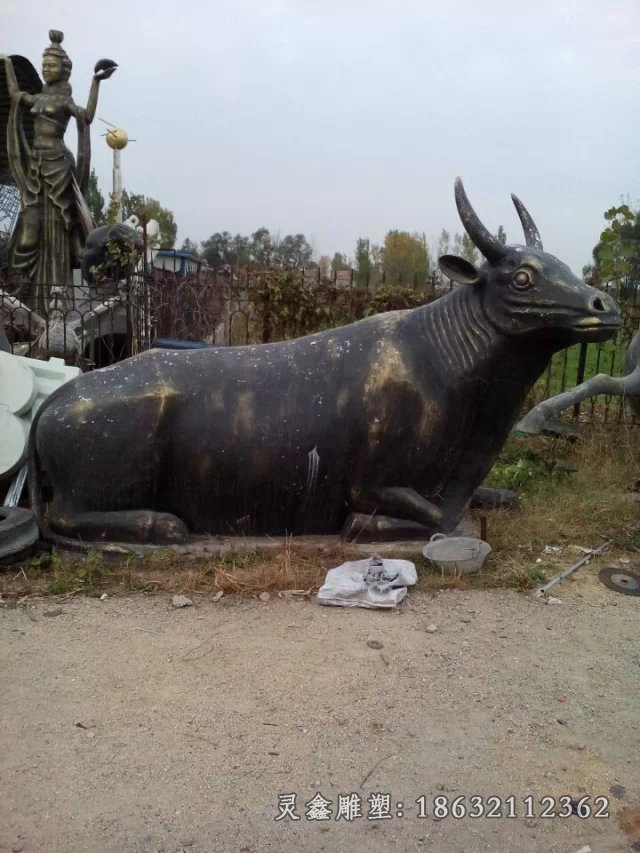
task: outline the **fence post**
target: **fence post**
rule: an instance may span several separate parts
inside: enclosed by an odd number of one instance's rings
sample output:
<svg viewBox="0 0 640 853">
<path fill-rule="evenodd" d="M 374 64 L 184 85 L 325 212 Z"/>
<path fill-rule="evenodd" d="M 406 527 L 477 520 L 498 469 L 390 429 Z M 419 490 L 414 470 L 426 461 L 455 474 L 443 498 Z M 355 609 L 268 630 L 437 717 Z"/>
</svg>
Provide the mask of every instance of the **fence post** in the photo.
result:
<svg viewBox="0 0 640 853">
<path fill-rule="evenodd" d="M 269 291 L 265 288 L 263 299 L 263 320 L 262 339 L 262 343 L 269 343 L 271 338 L 271 315 L 270 296 Z"/>
<path fill-rule="evenodd" d="M 584 380 L 588 344 L 584 342 L 580 344 L 579 360 L 578 363 L 576 379 L 576 385 L 581 384 Z M 578 402 L 574 405 L 573 414 L 574 421 L 578 421 L 580 414 L 580 402 Z"/>
</svg>

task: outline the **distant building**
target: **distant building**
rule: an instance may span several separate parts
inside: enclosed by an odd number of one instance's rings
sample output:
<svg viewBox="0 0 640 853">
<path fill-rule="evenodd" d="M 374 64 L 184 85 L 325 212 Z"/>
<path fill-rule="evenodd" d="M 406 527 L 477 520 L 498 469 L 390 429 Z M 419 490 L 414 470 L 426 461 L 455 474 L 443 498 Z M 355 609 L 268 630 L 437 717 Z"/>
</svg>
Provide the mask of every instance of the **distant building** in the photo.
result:
<svg viewBox="0 0 640 853">
<path fill-rule="evenodd" d="M 198 275 L 203 265 L 203 260 L 186 251 L 174 250 L 165 250 L 161 249 L 156 252 L 153 262 L 153 268 L 160 270 L 165 270 L 182 276 L 191 275 Z"/>
</svg>

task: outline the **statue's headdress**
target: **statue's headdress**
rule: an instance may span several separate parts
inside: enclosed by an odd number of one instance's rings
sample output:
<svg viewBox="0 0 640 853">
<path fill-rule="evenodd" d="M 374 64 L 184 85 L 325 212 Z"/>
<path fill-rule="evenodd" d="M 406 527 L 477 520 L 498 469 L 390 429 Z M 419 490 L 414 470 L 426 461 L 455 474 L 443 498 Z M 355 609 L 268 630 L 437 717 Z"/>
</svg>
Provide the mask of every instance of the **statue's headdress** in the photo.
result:
<svg viewBox="0 0 640 853">
<path fill-rule="evenodd" d="M 71 74 L 72 66 L 71 60 L 66 52 L 61 46 L 64 36 L 63 32 L 55 30 L 49 30 L 49 36 L 51 43 L 44 51 L 44 55 L 53 55 L 61 59 L 64 76 L 64 80 L 68 81 Z"/>
</svg>

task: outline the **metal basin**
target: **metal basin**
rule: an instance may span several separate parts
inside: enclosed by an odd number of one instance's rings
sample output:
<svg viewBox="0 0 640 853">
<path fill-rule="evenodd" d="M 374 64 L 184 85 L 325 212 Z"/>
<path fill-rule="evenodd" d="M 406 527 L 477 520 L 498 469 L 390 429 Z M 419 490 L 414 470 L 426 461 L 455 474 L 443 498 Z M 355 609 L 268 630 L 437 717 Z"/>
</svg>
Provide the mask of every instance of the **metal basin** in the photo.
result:
<svg viewBox="0 0 640 853">
<path fill-rule="evenodd" d="M 448 537 L 438 532 L 432 536 L 429 542 L 423 549 L 423 555 L 428 559 L 438 565 L 442 573 L 455 575 L 460 574 L 468 574 L 480 571 L 487 556 L 492 550 L 490 545 L 482 540 L 470 537 Z"/>
</svg>

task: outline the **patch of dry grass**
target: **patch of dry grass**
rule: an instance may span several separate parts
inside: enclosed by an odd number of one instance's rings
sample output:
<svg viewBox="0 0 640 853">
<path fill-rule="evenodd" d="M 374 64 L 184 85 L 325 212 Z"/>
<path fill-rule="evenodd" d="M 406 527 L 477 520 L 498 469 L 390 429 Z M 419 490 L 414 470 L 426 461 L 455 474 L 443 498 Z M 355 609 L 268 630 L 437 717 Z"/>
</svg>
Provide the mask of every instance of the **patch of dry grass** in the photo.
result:
<svg viewBox="0 0 640 853">
<path fill-rule="evenodd" d="M 575 467 L 575 471 L 560 478 L 553 477 L 539 478 L 520 494 L 521 510 L 517 513 L 497 511 L 490 514 L 488 537 L 494 549 L 488 561 L 488 569 L 523 578 L 542 571 L 555 569 L 554 559 L 536 565 L 536 561 L 546 545 L 597 547 L 610 538 L 614 540 L 612 553 L 634 551 L 640 546 L 640 507 L 635 489 L 640 476 L 640 433 L 637 428 L 595 429 L 578 444 L 570 444 L 558 439 L 521 439 L 525 444 L 553 461 Z M 573 561 L 564 556 L 561 561 L 568 564 Z M 581 554 L 575 550 L 577 560 Z"/>
<path fill-rule="evenodd" d="M 162 557 L 152 554 L 135 563 L 136 569 L 148 579 L 156 583 L 156 588 L 174 592 L 186 592 L 215 593 L 221 591 L 228 594 L 254 594 L 264 591 L 278 591 L 285 590 L 298 594 L 311 592 L 321 585 L 328 569 L 346 560 L 362 556 L 346 546 L 327 547 L 322 549 L 306 549 L 288 540 L 284 547 L 259 550 L 241 547 L 210 556 L 199 556 L 186 559 L 177 552 L 165 552 Z"/>
<path fill-rule="evenodd" d="M 493 549 L 481 574 L 456 578 L 442 575 L 419 554 L 410 556 L 418 567 L 420 589 L 510 587 L 524 589 L 537 585 L 574 561 L 569 546 L 597 547 L 606 539 L 614 539 L 614 554 L 640 551 L 639 507 L 634 490 L 640 478 L 640 433 L 634 428 L 592 430 L 578 445 L 550 438 L 511 439 L 501 458 L 508 465 L 522 456 L 537 459 L 533 477 L 520 490 L 521 510 L 517 513 L 498 511 L 486 513 L 488 520 L 488 537 Z M 27 596 L 125 594 L 135 591 L 198 594 L 208 598 L 219 593 L 253 595 L 263 591 L 287 591 L 288 595 L 312 594 L 322 584 L 327 570 L 348 559 L 360 559 L 367 555 L 348 546 L 306 548 L 289 539 L 283 547 L 257 550 L 241 546 L 219 554 L 197 554 L 171 549 L 157 550 L 141 558 L 130 553 L 115 558 L 96 551 L 81 555 L 54 552 L 13 567 L 0 575 L 0 591 L 6 599 L 16 601 Z M 543 557 L 543 563 L 537 562 L 546 544 L 563 545 L 563 555 L 558 559 Z"/>
<path fill-rule="evenodd" d="M 256 594 L 263 591 L 286 591 L 290 595 L 310 594 L 322 584 L 327 570 L 348 559 L 363 558 L 355 550 L 341 547 L 308 550 L 289 542 L 284 547 L 261 550 L 240 547 L 218 554 L 195 556 L 175 550 L 159 550 L 140 557 L 132 554 L 116 560 L 96 550 L 83 554 L 55 553 L 30 560 L 0 575 L 0 591 L 7 600 L 16 600 L 25 596 L 55 595 L 68 597 L 77 594 L 98 596 L 105 592 L 112 596 L 134 592 L 196 593 L 205 596 L 213 596 L 220 592 L 228 594 Z"/>
</svg>

